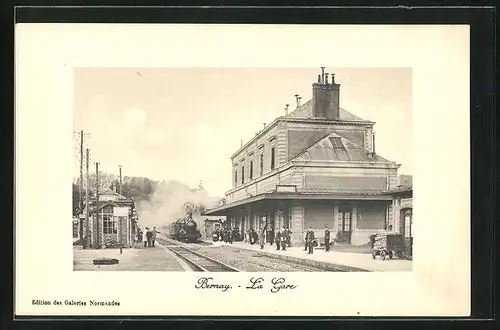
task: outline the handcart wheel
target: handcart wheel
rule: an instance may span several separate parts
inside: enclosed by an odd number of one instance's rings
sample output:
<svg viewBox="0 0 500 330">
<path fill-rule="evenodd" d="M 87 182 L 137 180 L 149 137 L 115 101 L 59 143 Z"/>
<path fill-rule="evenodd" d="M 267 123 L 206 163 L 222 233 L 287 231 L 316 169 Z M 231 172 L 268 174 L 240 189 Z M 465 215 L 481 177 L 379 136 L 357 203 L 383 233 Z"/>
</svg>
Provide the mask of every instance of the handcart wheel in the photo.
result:
<svg viewBox="0 0 500 330">
<path fill-rule="evenodd" d="M 381 251 L 380 255 L 383 261 L 384 260 L 386 259 L 386 252 L 385 251 Z"/>
<path fill-rule="evenodd" d="M 392 259 L 393 257 L 393 252 L 391 251 L 388 253 L 389 259 Z"/>
</svg>

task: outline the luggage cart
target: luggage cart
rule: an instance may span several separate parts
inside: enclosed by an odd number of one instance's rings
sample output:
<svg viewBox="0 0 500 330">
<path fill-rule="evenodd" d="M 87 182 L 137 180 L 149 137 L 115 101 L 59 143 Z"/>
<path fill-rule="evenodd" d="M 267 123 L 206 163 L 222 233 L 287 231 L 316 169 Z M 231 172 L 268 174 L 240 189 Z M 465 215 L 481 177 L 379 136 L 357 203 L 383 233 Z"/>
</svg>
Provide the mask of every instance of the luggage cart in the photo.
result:
<svg viewBox="0 0 500 330">
<path fill-rule="evenodd" d="M 395 254 L 399 259 L 403 259 L 404 255 L 404 244 L 402 235 L 397 233 L 379 233 L 375 235 L 375 240 L 374 245 L 372 249 L 372 256 L 374 260 L 378 254 L 382 260 L 386 260 L 387 255 L 391 260 Z"/>
</svg>

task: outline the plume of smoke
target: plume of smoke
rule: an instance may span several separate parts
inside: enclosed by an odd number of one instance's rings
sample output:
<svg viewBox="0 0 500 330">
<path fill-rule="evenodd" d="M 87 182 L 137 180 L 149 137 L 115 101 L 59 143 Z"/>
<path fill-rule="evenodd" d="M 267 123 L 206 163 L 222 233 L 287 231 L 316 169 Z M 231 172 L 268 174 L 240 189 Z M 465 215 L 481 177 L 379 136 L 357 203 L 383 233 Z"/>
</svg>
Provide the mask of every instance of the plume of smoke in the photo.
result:
<svg viewBox="0 0 500 330">
<path fill-rule="evenodd" d="M 196 221 L 199 229 L 203 225 L 200 213 L 206 209 L 215 206 L 220 200 L 220 198 L 210 196 L 203 188 L 197 189 L 193 189 L 177 181 L 167 181 L 169 182 L 159 184 L 155 190 L 149 201 L 140 201 L 137 205 L 137 209 L 139 220 L 139 225 L 143 228 L 147 226 L 155 226 L 158 228 L 165 228 L 170 224 L 181 218 L 186 217 L 191 213 L 192 218 Z"/>
</svg>

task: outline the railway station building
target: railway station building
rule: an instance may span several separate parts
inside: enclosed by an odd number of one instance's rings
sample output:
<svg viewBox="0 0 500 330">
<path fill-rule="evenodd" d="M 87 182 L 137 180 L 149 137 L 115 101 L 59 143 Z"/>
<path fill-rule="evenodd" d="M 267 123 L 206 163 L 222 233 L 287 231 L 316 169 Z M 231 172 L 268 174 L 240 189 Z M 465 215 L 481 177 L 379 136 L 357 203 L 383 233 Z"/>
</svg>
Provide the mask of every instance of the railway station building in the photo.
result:
<svg viewBox="0 0 500 330">
<path fill-rule="evenodd" d="M 325 224 L 339 242 L 352 245 L 363 245 L 369 242 L 369 236 L 378 230 L 382 230 L 394 222 L 393 196 L 388 193 L 396 188 L 399 165 L 375 153 L 375 142 L 373 130 L 375 123 L 358 117 L 339 106 L 340 84 L 336 83 L 334 75 L 329 83 L 327 73 L 318 75 L 318 80 L 312 84 L 313 98 L 302 105 L 297 97 L 297 109 L 277 118 L 258 133 L 231 156 L 232 186 L 226 193 L 225 203 L 205 211 L 205 215 L 226 216 L 231 227 L 237 226 L 243 230 L 252 228 L 257 230 L 266 224 L 271 236 L 274 229 L 286 226 L 292 231 L 292 245 L 303 245 L 306 230 L 311 226 L 317 238 L 323 238 Z"/>
</svg>

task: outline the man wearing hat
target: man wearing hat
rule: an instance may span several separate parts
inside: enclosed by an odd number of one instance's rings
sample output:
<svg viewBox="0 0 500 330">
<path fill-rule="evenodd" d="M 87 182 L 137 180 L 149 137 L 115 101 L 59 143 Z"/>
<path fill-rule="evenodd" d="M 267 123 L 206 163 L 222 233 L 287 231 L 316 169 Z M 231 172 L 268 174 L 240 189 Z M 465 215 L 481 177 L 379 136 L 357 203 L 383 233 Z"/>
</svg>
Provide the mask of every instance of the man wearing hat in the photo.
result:
<svg viewBox="0 0 500 330">
<path fill-rule="evenodd" d="M 330 250 L 330 231 L 327 225 L 325 225 L 325 233 L 324 237 L 325 247 L 325 252 L 329 252 Z"/>
<path fill-rule="evenodd" d="M 308 254 L 313 254 L 313 245 L 315 241 L 315 236 L 311 226 L 310 226 L 307 234 L 306 237 L 308 249 Z"/>
</svg>

